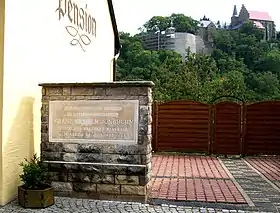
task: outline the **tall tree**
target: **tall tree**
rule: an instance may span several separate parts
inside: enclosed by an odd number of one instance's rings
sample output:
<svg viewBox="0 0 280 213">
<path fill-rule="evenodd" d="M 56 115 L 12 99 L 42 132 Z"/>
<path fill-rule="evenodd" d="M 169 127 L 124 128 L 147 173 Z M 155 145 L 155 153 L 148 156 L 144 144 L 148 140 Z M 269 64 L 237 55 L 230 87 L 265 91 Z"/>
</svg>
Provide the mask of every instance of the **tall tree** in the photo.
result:
<svg viewBox="0 0 280 213">
<path fill-rule="evenodd" d="M 148 21 L 144 24 L 144 28 L 148 31 L 146 32 L 156 32 L 158 30 L 163 31 L 167 29 L 167 28 L 171 26 L 170 19 L 169 17 L 157 16 L 152 17 L 149 21 Z"/>
<path fill-rule="evenodd" d="M 199 22 L 195 20 L 190 17 L 186 16 L 183 14 L 173 14 L 170 16 L 170 20 L 172 20 L 173 26 L 176 30 L 178 32 L 186 32 L 194 34 L 197 32 L 198 28 Z"/>
<path fill-rule="evenodd" d="M 193 33 L 193 34 L 197 32 L 199 22 L 195 20 L 190 17 L 186 16 L 183 14 L 172 14 L 171 16 L 167 17 L 159 16 L 155 16 L 153 17 L 148 21 L 144 24 L 144 28 L 145 28 L 147 32 L 156 32 L 157 30 L 164 31 L 168 28 L 172 26 L 176 29 L 177 32 L 184 32 Z"/>
</svg>

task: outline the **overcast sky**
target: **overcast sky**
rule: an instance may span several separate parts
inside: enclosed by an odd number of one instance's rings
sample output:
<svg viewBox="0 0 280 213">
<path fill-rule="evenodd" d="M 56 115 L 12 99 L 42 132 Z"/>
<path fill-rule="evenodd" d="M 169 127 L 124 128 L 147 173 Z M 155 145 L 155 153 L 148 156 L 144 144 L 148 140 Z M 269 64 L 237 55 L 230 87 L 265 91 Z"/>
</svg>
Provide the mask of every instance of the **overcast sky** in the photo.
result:
<svg viewBox="0 0 280 213">
<path fill-rule="evenodd" d="M 280 30 L 280 0 L 232 0 L 159 0 L 113 0 L 116 17 L 119 31 L 130 32 L 128 33 L 134 34 L 138 32 L 137 29 L 140 27 L 153 16 L 159 15 L 160 16 L 168 16 L 174 13 L 182 13 L 195 19 L 198 20 L 205 15 L 213 21 L 215 22 L 218 20 L 229 23 L 233 10 L 233 4 L 237 5 L 238 13 L 243 3 L 248 10 L 255 10 L 269 13 L 273 20 L 275 21 L 277 30 Z"/>
</svg>

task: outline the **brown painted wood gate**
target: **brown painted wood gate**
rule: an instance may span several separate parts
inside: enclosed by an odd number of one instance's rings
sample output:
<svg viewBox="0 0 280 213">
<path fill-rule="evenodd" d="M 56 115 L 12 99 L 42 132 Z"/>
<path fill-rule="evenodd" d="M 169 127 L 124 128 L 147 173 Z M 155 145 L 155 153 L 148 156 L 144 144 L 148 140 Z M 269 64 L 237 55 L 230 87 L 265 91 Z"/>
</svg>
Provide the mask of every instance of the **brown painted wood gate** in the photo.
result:
<svg viewBox="0 0 280 213">
<path fill-rule="evenodd" d="M 161 104 L 154 104 L 153 127 L 153 149 L 159 151 L 175 151 L 200 152 L 209 152 L 210 138 L 210 131 L 211 127 L 210 120 L 210 106 L 199 102 L 187 101 L 173 101 Z"/>
<path fill-rule="evenodd" d="M 223 102 L 213 105 L 203 104 L 199 102 L 189 101 L 173 101 L 161 104 L 155 103 L 153 106 L 153 150 L 158 151 L 201 152 L 232 155 L 245 154 L 251 155 L 260 154 L 280 154 L 280 101 L 269 101 L 252 104 L 240 104 L 233 102 Z"/>
<path fill-rule="evenodd" d="M 214 130 L 214 141 L 212 141 L 212 145 L 213 149 L 212 152 L 216 154 L 221 154 L 236 155 L 240 154 L 242 149 L 241 145 L 242 135 L 242 128 L 241 123 L 242 116 L 241 105 L 237 103 L 233 102 L 222 102 L 214 105 L 214 124 L 213 122 Z"/>
<path fill-rule="evenodd" d="M 246 124 L 244 132 L 245 132 L 244 137 L 244 153 L 250 155 L 262 154 L 266 154 L 270 155 L 272 154 L 276 154 L 280 155 L 280 101 L 267 101 L 248 105 L 246 108 L 246 116 L 245 118 Z"/>
</svg>

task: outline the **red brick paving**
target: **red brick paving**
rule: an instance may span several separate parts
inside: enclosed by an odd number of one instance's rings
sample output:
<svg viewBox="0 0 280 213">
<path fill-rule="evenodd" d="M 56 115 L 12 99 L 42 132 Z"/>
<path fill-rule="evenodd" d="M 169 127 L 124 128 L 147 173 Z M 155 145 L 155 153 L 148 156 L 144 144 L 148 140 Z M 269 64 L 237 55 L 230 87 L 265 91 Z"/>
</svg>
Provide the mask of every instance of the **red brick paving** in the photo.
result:
<svg viewBox="0 0 280 213">
<path fill-rule="evenodd" d="M 266 178 L 274 183 L 280 188 L 280 157 L 269 156 L 267 157 L 250 157 L 246 158 L 246 161 L 257 170 L 266 177 Z"/>
<path fill-rule="evenodd" d="M 229 178 L 228 174 L 227 174 L 220 163 L 217 158 L 205 156 L 153 156 L 153 176 L 165 176 L 195 178 Z"/>
<path fill-rule="evenodd" d="M 205 156 L 153 156 L 153 167 L 152 190 L 149 198 L 166 199 L 170 200 L 187 201 L 220 202 L 231 203 L 246 203 L 243 197 L 217 158 Z"/>
</svg>

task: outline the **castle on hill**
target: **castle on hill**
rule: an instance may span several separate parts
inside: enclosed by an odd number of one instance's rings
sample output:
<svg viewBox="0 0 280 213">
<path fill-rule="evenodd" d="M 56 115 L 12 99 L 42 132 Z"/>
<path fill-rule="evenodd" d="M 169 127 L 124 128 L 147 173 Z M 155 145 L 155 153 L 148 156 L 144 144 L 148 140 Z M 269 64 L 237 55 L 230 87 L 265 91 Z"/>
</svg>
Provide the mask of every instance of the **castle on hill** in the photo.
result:
<svg viewBox="0 0 280 213">
<path fill-rule="evenodd" d="M 208 54 L 212 52 L 213 48 L 213 33 L 216 29 L 235 30 L 239 29 L 244 23 L 248 21 L 252 21 L 258 28 L 263 30 L 263 40 L 270 40 L 276 38 L 277 34 L 274 21 L 271 17 L 268 12 L 264 12 L 247 10 L 243 3 L 239 13 L 237 11 L 237 7 L 238 6 L 234 5 L 233 13 L 231 19 L 231 23 L 223 23 L 219 21 L 215 23 L 208 18 L 204 16 L 200 21 L 198 26 L 198 30 L 195 35 L 190 33 L 184 32 L 177 32 L 174 27 L 167 28 L 164 32 L 148 33 L 142 33 L 141 38 L 144 44 L 145 49 L 150 50 L 162 50 L 160 49 L 172 50 L 180 54 L 184 60 L 187 54 L 187 50 L 196 53 L 204 53 Z"/>
<path fill-rule="evenodd" d="M 247 10 L 247 9 L 243 3 L 239 13 L 240 14 L 238 14 L 236 5 L 234 5 L 233 13 L 231 19 L 230 29 L 237 29 L 241 27 L 245 22 L 249 20 L 253 22 L 257 28 L 265 30 L 264 31 L 264 38 L 265 40 L 269 40 L 275 38 L 276 38 L 276 33 L 275 24 L 268 12 L 266 12 Z"/>
<path fill-rule="evenodd" d="M 210 20 L 204 16 L 200 21 L 200 35 L 204 37 L 207 33 L 208 29 L 219 28 L 233 30 L 239 29 L 244 23 L 248 21 L 252 21 L 256 27 L 263 30 L 264 34 L 264 40 L 270 40 L 276 38 L 277 34 L 276 30 L 275 23 L 271 17 L 268 12 L 255 11 L 247 9 L 243 3 L 240 10 L 238 14 L 237 6 L 235 4 L 234 6 L 230 24 L 223 23 L 223 24 L 219 22 L 215 23 Z"/>
</svg>

